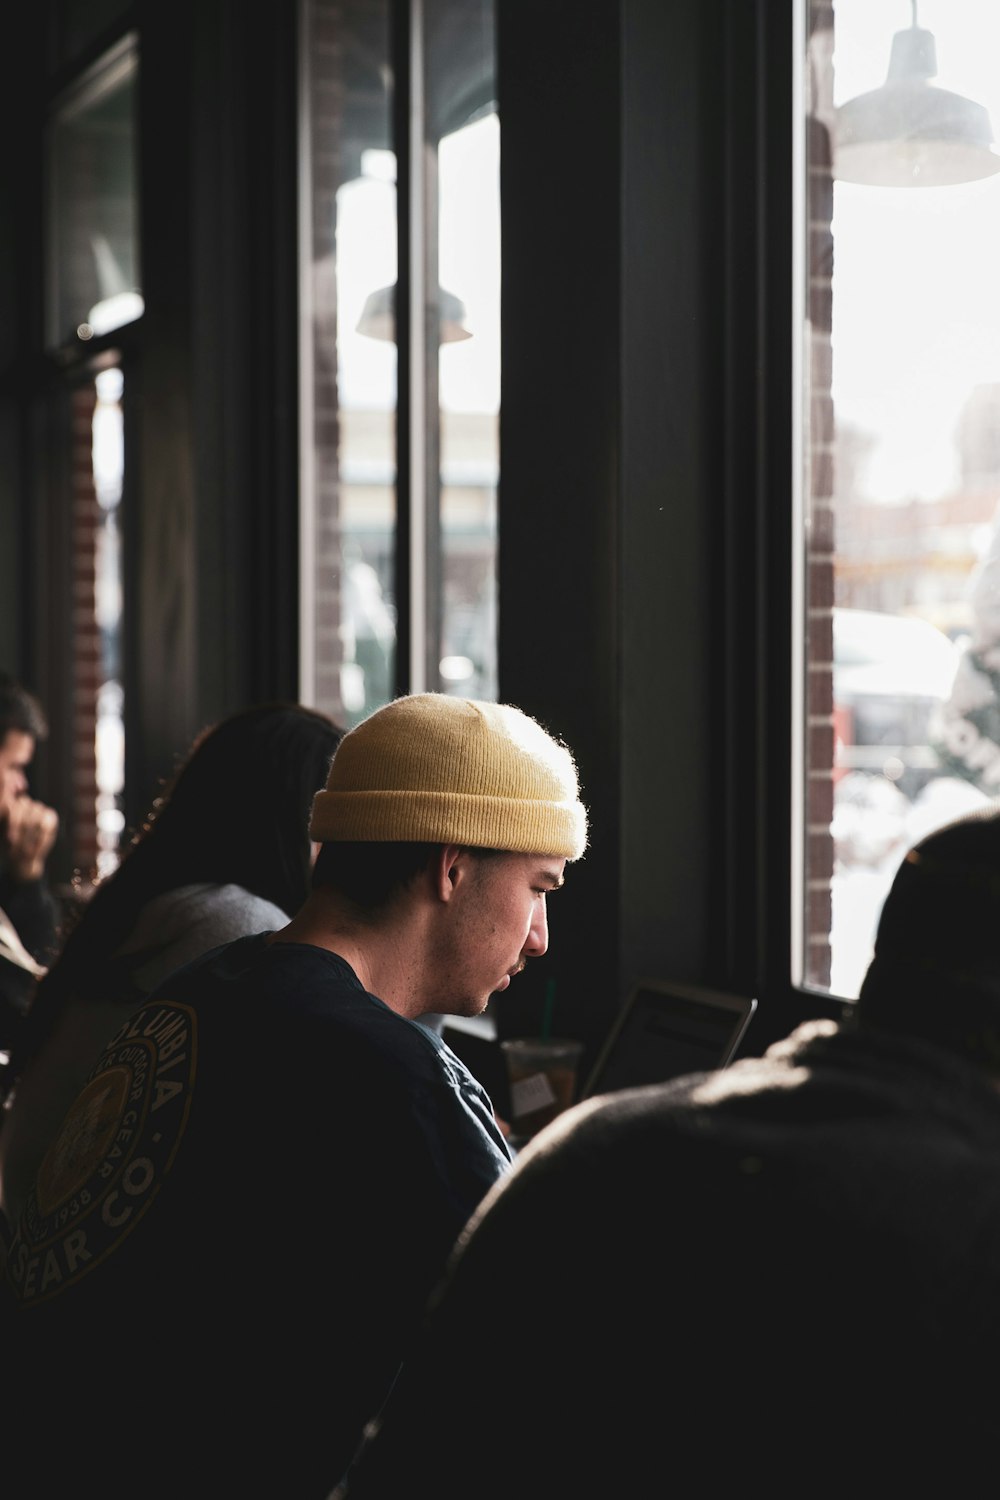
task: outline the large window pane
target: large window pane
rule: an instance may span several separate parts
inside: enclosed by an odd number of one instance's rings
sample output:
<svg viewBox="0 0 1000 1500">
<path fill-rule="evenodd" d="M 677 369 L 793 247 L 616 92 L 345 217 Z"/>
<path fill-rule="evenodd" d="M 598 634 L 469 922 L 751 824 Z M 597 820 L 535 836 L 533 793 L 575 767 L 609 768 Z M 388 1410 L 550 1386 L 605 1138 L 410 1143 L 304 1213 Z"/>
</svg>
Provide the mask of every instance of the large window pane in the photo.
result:
<svg viewBox="0 0 1000 1500">
<path fill-rule="evenodd" d="M 135 320 L 143 310 L 138 238 L 135 121 L 138 56 L 134 40 L 127 39 L 60 99 L 49 126 L 49 235 L 50 295 L 48 303 L 46 337 L 49 348 L 85 340 Z"/>
<path fill-rule="evenodd" d="M 391 136 L 389 10 L 380 0 L 313 0 L 303 8 L 307 56 L 304 78 L 308 107 L 307 157 L 304 186 L 310 241 L 303 279 L 303 304 L 311 320 L 303 355 L 303 515 L 302 622 L 303 696 L 349 725 L 391 697 L 395 671 L 396 462 L 395 443 L 397 368 L 392 292 L 397 276 L 396 169 Z"/>
<path fill-rule="evenodd" d="M 311 334 L 303 358 L 302 694 L 346 723 L 354 723 L 403 687 L 496 696 L 496 509 L 499 384 L 499 136 L 494 105 L 492 0 L 399 0 L 393 5 L 360 0 L 306 0 L 305 16 L 306 166 L 304 191 L 310 250 L 303 271 L 304 325 Z M 394 140 L 392 80 L 410 99 L 405 140 Z M 407 231 L 404 265 L 399 267 L 399 181 L 405 172 Z M 407 327 L 397 325 L 397 284 L 410 292 Z M 400 610 L 405 604 L 410 644 L 406 660 L 399 661 Z M 405 77 L 391 63 L 401 37 L 409 39 Z M 406 382 L 399 380 L 398 350 L 407 350 Z"/>
<path fill-rule="evenodd" d="M 984 804 L 1000 791 L 1000 277 L 1000 159 L 991 135 L 1000 118 L 1000 10 L 989 0 L 922 0 L 919 9 L 908 0 L 815 0 L 804 6 L 806 191 L 802 198 L 803 370 L 799 638 L 802 644 L 800 842 L 798 982 L 854 999 L 867 965 L 881 905 L 898 863 L 911 843 L 953 817 Z"/>
<path fill-rule="evenodd" d="M 438 593 L 435 688 L 486 699 L 497 696 L 496 663 L 497 593 L 496 585 L 500 303 L 499 125 L 495 107 L 492 0 L 456 7 L 453 0 L 430 0 L 426 7 L 427 50 L 425 94 L 436 162 L 437 208 L 436 240 L 438 281 L 428 291 L 439 298 L 440 345 L 437 354 L 438 412 L 427 412 L 439 430 L 438 494 L 440 555 Z"/>
</svg>

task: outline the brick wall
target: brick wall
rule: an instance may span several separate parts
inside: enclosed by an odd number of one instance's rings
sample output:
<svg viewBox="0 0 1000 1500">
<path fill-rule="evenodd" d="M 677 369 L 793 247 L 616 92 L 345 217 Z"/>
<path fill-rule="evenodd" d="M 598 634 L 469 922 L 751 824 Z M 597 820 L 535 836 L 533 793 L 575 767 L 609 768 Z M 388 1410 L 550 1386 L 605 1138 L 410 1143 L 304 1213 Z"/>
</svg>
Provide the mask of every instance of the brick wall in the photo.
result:
<svg viewBox="0 0 1000 1500">
<path fill-rule="evenodd" d="M 98 793 L 95 750 L 97 695 L 102 679 L 101 640 L 96 614 L 95 586 L 97 533 L 103 516 L 95 492 L 92 456 L 92 429 L 97 394 L 90 383 L 75 390 L 72 399 L 72 473 L 70 539 L 72 554 L 72 668 L 71 673 L 72 799 L 69 817 L 72 864 L 86 880 L 93 873 L 98 853 L 96 813 Z"/>
<path fill-rule="evenodd" d="M 832 86 L 828 63 L 832 55 L 833 11 L 831 0 L 810 0 L 810 50 L 814 72 L 810 115 L 807 121 L 807 235 L 808 255 L 806 352 L 808 361 L 804 444 L 805 536 L 796 541 L 805 548 L 806 670 L 806 752 L 804 981 L 819 988 L 829 987 L 831 968 L 830 934 L 832 915 L 831 883 L 835 861 L 832 836 L 834 731 L 833 708 L 833 623 L 835 546 L 834 465 L 835 418 L 831 393 L 832 354 L 831 339 L 833 244 L 832 226 L 833 190 L 831 146 Z"/>
<path fill-rule="evenodd" d="M 318 708 L 342 722 L 341 677 L 343 650 L 340 631 L 342 614 L 339 457 L 340 437 L 337 388 L 337 314 L 335 269 L 336 191 L 342 177 L 342 145 L 344 110 L 345 18 L 342 0 L 313 0 L 307 11 L 309 25 L 312 223 L 312 293 L 314 309 L 312 336 L 314 507 L 315 524 L 308 555 L 314 586 L 314 616 L 311 623 L 315 654 L 313 700 Z"/>
</svg>

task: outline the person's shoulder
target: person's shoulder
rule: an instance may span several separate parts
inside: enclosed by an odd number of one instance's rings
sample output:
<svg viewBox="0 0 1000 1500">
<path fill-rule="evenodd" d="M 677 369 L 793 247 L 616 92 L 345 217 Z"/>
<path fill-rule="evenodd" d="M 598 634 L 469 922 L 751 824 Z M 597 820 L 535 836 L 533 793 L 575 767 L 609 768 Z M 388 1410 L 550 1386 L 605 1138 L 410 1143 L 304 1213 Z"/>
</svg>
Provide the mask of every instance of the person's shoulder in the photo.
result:
<svg viewBox="0 0 1000 1500">
<path fill-rule="evenodd" d="M 197 883 L 175 888 L 154 898 L 143 909 L 137 927 L 141 937 L 144 927 L 167 935 L 175 943 L 201 944 L 201 951 L 225 941 L 285 926 L 288 915 L 274 903 L 249 891 L 237 884 Z M 128 946 L 146 946 L 146 941 L 132 941 Z"/>
<path fill-rule="evenodd" d="M 149 998 L 168 996 L 182 988 L 189 992 L 194 988 L 210 988 L 249 978 L 253 974 L 263 955 L 267 933 L 241 934 L 243 935 L 204 948 L 186 960 L 173 963 L 147 989 Z M 157 955 L 157 967 L 163 955 Z"/>
<path fill-rule="evenodd" d="M 917 1206 L 931 1191 L 955 1200 L 965 1194 L 984 1223 L 1000 1227 L 1000 1188 L 993 1190 L 994 1164 L 1000 1137 L 1000 1099 L 983 1078 L 975 1078 L 960 1060 L 859 1033 L 851 1027 L 822 1021 L 806 1023 L 758 1057 L 746 1057 L 726 1068 L 598 1097 L 571 1107 L 518 1155 L 511 1194 L 550 1202 L 591 1204 L 595 1196 L 623 1207 L 633 1189 L 645 1199 L 649 1182 L 667 1183 L 674 1206 L 693 1205 L 702 1213 L 715 1191 L 737 1190 L 746 1202 L 777 1195 L 805 1206 L 824 1223 L 866 1191 L 874 1200 L 891 1179 L 896 1202 Z"/>
<path fill-rule="evenodd" d="M 350 964 L 338 954 L 327 948 L 308 943 L 273 940 L 266 934 L 254 940 L 256 947 L 246 950 L 256 981 L 270 992 L 284 999 L 290 1013 L 327 1018 L 346 1012 L 367 1012 L 372 1002 Z"/>
<path fill-rule="evenodd" d="M 333 1032 L 347 1044 L 352 1036 L 391 1036 L 408 1030 L 406 1024 L 365 989 L 349 964 L 335 952 L 310 944 L 272 940 L 272 933 L 262 932 L 225 943 L 172 974 L 153 994 L 167 998 L 188 999 L 207 1016 L 224 1008 L 232 1021 L 237 1015 L 228 1002 L 235 1003 L 243 1024 L 266 1024 L 274 1034 L 299 1039 L 299 1051 L 305 1062 L 311 1038 L 323 1050 L 323 1038 Z"/>
<path fill-rule="evenodd" d="M 250 933 L 266 929 L 273 930 L 285 925 L 290 915 L 275 903 L 235 883 L 227 883 L 211 888 L 210 904 L 220 920 L 227 919 L 240 924 L 242 933 Z"/>
<path fill-rule="evenodd" d="M 347 962 L 332 952 L 303 945 L 277 942 L 270 945 L 268 962 L 285 997 L 287 1015 L 306 1025 L 315 1020 L 317 1027 L 329 1026 L 354 1047 L 359 1055 L 373 1056 L 387 1072 L 397 1071 L 413 1085 L 419 1079 L 436 1083 L 456 1081 L 456 1072 L 465 1072 L 464 1067 L 439 1036 L 391 1008 L 379 996 L 365 989 Z"/>
</svg>

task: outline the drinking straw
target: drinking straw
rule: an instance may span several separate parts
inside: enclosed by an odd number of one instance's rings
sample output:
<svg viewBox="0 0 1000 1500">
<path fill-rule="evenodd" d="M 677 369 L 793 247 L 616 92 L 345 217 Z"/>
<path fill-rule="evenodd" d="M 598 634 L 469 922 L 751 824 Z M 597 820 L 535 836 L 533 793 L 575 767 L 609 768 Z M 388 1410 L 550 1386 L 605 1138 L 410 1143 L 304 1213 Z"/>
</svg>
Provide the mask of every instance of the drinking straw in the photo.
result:
<svg viewBox="0 0 1000 1500">
<path fill-rule="evenodd" d="M 541 1030 L 541 1036 L 543 1040 L 548 1040 L 551 1034 L 552 1020 L 555 995 L 555 982 L 554 978 L 549 978 L 546 983 Z"/>
</svg>

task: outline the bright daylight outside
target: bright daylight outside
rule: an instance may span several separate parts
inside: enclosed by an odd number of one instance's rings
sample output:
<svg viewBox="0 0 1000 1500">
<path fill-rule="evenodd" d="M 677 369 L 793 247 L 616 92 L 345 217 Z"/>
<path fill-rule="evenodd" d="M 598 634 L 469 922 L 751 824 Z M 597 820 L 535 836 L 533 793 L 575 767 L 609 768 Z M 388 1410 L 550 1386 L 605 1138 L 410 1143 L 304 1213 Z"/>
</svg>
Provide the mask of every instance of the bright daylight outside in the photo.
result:
<svg viewBox="0 0 1000 1500">
<path fill-rule="evenodd" d="M 804 275 L 802 558 L 803 724 L 801 947 L 798 982 L 853 1000 L 866 969 L 882 902 L 901 857 L 916 840 L 954 817 L 989 803 L 1000 791 L 1000 154 L 1000 4 L 988 0 L 811 0 L 806 10 Z"/>
</svg>

